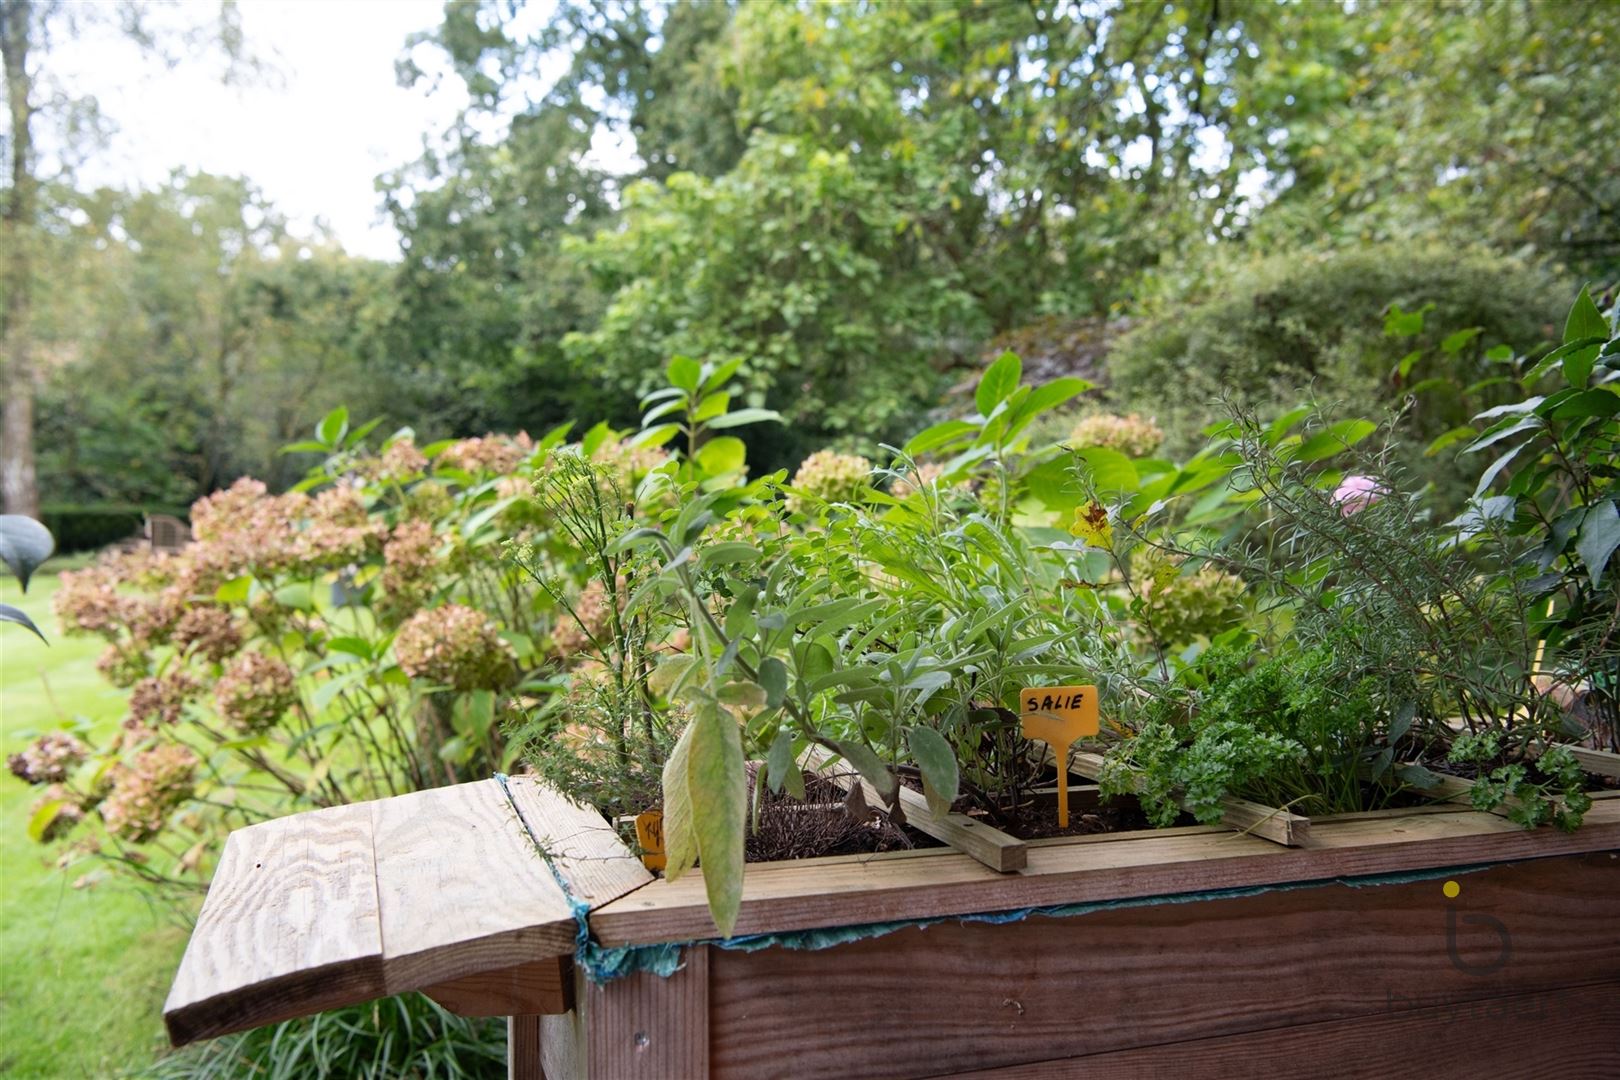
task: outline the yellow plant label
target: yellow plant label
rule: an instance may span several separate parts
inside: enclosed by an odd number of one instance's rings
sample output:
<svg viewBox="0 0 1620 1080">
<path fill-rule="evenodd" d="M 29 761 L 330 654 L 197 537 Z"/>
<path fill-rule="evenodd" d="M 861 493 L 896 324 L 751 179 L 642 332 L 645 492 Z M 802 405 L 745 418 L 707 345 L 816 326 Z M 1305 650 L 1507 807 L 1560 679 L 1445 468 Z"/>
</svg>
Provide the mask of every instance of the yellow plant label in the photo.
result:
<svg viewBox="0 0 1620 1080">
<path fill-rule="evenodd" d="M 666 860 L 662 820 L 663 816 L 661 810 L 647 810 L 635 817 L 635 825 L 638 843 L 642 851 L 641 859 L 648 870 L 665 870 Z"/>
<path fill-rule="evenodd" d="M 1069 824 L 1067 759 L 1070 747 L 1077 739 L 1098 734 L 1100 726 L 1098 689 L 1095 685 L 1050 687 L 1026 687 L 1020 694 L 1022 729 L 1025 738 L 1042 740 L 1052 748 L 1057 762 L 1058 818 L 1060 828 L 1067 828 Z"/>
</svg>

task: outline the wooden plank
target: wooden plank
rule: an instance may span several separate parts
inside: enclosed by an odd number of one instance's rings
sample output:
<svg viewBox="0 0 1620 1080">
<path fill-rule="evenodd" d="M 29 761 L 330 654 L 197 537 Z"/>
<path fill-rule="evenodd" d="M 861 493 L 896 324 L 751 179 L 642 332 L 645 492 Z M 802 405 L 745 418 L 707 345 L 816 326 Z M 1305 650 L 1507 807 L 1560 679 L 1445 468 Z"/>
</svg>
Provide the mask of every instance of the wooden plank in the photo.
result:
<svg viewBox="0 0 1620 1080">
<path fill-rule="evenodd" d="M 672 1080 L 676 1078 L 701 1078 L 709 1076 L 710 970 L 710 947 L 698 946 L 685 950 L 682 968 L 668 978 L 642 972 L 604 984 L 586 983 L 587 1075 L 594 1080 Z M 780 1050 L 783 1031 L 797 1031 L 791 1027 L 779 1030 L 773 1040 Z"/>
<path fill-rule="evenodd" d="M 1358 1080 L 1384 1080 L 1389 1077 L 1416 1076 L 1462 1080 L 1543 1080 L 1547 1077 L 1605 1077 L 1620 1074 L 1620 1016 L 1613 1004 L 1620 996 L 1620 983 L 1607 982 L 1552 991 L 1439 1004 L 1426 1008 L 1147 1047 L 992 1069 L 936 1074 L 964 1080 L 1153 1080 L 1172 1075 L 1180 1080 L 1219 1080 L 1239 1076 L 1256 1080 L 1315 1080 L 1327 1076 Z"/>
<path fill-rule="evenodd" d="M 564 879 L 569 895 L 576 901 L 594 906 L 617 898 L 655 879 L 598 811 L 575 803 L 535 777 L 513 776 L 507 780 L 509 794 L 523 822 L 552 869 Z"/>
<path fill-rule="evenodd" d="M 540 1017 L 532 1015 L 515 1015 L 508 1018 L 508 1080 L 545 1080 L 545 1074 L 542 1064 L 542 1037 Z"/>
<path fill-rule="evenodd" d="M 1241 832 L 1261 837 L 1289 847 L 1305 846 L 1310 840 L 1310 818 L 1236 797 L 1222 799 L 1222 824 Z M 1093 779 L 1100 777 L 1104 759 L 1102 755 L 1085 751 L 1072 751 L 1069 756 L 1070 770 Z M 1046 747 L 1046 763 L 1055 767 L 1056 758 L 1051 749 Z M 1185 799 L 1179 803 L 1186 809 Z"/>
<path fill-rule="evenodd" d="M 1004 925 L 946 922 L 822 950 L 713 951 L 710 985 L 710 1075 L 716 1078 L 915 1078 L 1096 1054 L 1337 1020 L 1386 1017 L 1443 1005 L 1465 1009 L 1482 1000 L 1620 979 L 1620 933 L 1613 928 L 1614 896 L 1620 893 L 1620 856 L 1599 854 L 1516 863 L 1458 876 L 1460 897 L 1447 900 L 1440 879 L 1358 888 L 1335 884 L 1255 895 L 1102 911 L 1078 917 L 1029 919 Z M 790 1052 L 780 1042 L 783 1031 L 795 1033 Z"/>
<path fill-rule="evenodd" d="M 577 1007 L 567 1013 L 540 1017 L 541 1058 L 544 1075 L 556 1080 L 580 1080 L 586 1076 L 586 1036 L 583 1009 Z M 574 1000 L 579 1003 L 585 1000 L 587 993 L 587 979 L 576 967 L 574 974 Z"/>
<path fill-rule="evenodd" d="M 1620 779 L 1620 754 L 1596 749 L 1564 744 L 1564 748 L 1573 755 L 1584 771 L 1610 778 Z"/>
<path fill-rule="evenodd" d="M 387 994 L 443 983 L 469 975 L 574 952 L 577 925 L 573 909 L 553 873 L 538 853 L 498 781 L 491 780 L 412 793 L 370 803 Z"/>
<path fill-rule="evenodd" d="M 1083 837 L 1030 845 L 1027 869 L 1003 876 L 950 849 L 908 853 L 906 858 L 875 856 L 822 861 L 804 868 L 788 862 L 749 867 L 736 933 L 745 934 L 1011 910 L 1027 907 L 1171 895 L 1189 892 L 1404 872 L 1417 869 L 1496 862 L 1620 848 L 1620 798 L 1597 802 L 1582 828 L 1568 835 L 1549 828 L 1526 831 L 1500 818 L 1470 811 L 1416 814 L 1398 819 L 1355 819 L 1316 825 L 1309 848 L 1287 848 L 1244 834 L 1199 829 Z M 700 871 L 692 871 L 675 882 L 659 880 L 594 911 L 589 920 L 597 939 L 606 946 L 703 939 L 713 935 Z"/>
<path fill-rule="evenodd" d="M 382 952 L 377 895 L 371 855 L 370 806 L 359 804 L 309 812 L 236 830 L 228 839 L 165 1006 L 165 1024 L 175 1045 L 384 995 Z"/>
<path fill-rule="evenodd" d="M 907 824 L 971 857 L 998 872 L 1010 872 L 1027 866 L 1027 843 L 996 829 L 987 823 L 957 812 L 936 817 L 923 795 L 902 785 L 898 793 Z M 859 782 L 868 801 L 873 806 L 884 805 L 881 797 L 870 783 L 853 775 L 846 777 L 827 775 L 827 779 L 845 789 L 850 782 Z M 823 747 L 810 746 L 802 759 L 806 767 L 820 772 L 835 755 Z"/>
<path fill-rule="evenodd" d="M 484 971 L 424 988 L 420 991 L 457 1015 L 470 1017 L 483 1017 L 564 1013 L 573 1008 L 573 963 L 570 957 L 560 956 L 490 971 Z"/>
</svg>

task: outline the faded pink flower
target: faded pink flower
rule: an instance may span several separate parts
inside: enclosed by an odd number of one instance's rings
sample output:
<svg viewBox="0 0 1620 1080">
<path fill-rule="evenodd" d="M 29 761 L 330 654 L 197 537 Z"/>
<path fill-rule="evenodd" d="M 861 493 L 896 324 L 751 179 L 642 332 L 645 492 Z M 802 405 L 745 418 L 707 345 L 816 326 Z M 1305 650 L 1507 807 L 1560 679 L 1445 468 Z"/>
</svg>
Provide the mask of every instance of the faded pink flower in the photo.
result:
<svg viewBox="0 0 1620 1080">
<path fill-rule="evenodd" d="M 70 733 L 58 731 L 43 734 L 21 752 L 8 757 L 7 764 L 12 774 L 30 784 L 50 784 L 66 781 L 68 773 L 86 760 L 87 751 L 83 743 Z"/>
<path fill-rule="evenodd" d="M 136 843 L 143 843 L 152 839 L 162 830 L 169 812 L 191 795 L 198 757 L 185 745 L 172 743 L 139 753 L 132 764 L 116 770 L 113 789 L 101 806 L 101 812 L 108 831 Z"/>
<path fill-rule="evenodd" d="M 459 690 L 500 688 L 510 683 L 514 672 L 515 655 L 510 645 L 500 637 L 497 626 L 481 612 L 462 605 L 448 604 L 416 612 L 400 629 L 395 639 L 394 650 L 401 669 L 409 676 L 447 685 Z"/>
<path fill-rule="evenodd" d="M 214 663 L 220 662 L 237 651 L 242 643 L 241 634 L 230 612 L 220 607 L 198 605 L 190 608 L 181 617 L 173 630 L 171 640 L 181 650 L 188 649 Z"/>
<path fill-rule="evenodd" d="M 475 474 L 483 472 L 501 474 L 509 473 L 530 456 L 534 449 L 534 443 L 527 434 L 521 432 L 515 437 L 490 434 L 484 437 L 463 439 L 448 446 L 436 458 L 435 465 L 459 469 Z"/>
<path fill-rule="evenodd" d="M 199 687 L 196 681 L 184 671 L 175 671 L 165 676 L 145 678 L 136 683 L 131 692 L 129 708 L 131 718 L 137 722 L 161 725 L 174 723 L 180 720 L 185 702 L 197 694 Z"/>
<path fill-rule="evenodd" d="M 1388 493 L 1388 489 L 1379 481 L 1372 477 L 1361 475 L 1351 475 L 1345 477 L 1330 496 L 1331 500 L 1339 509 L 1342 515 L 1348 516 L 1366 508 L 1376 502 Z"/>
<path fill-rule="evenodd" d="M 258 652 L 246 652 L 236 659 L 215 684 L 214 694 L 216 706 L 221 716 L 237 728 L 249 731 L 261 731 L 274 725 L 298 700 L 295 678 L 290 668 L 280 660 Z"/>
</svg>

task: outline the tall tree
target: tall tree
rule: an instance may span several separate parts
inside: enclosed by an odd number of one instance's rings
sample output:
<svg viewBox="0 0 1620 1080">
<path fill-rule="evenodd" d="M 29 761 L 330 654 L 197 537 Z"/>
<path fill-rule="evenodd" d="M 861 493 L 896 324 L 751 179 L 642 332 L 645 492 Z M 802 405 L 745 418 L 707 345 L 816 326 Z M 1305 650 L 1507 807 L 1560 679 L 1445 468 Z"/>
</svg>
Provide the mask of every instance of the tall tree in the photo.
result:
<svg viewBox="0 0 1620 1080">
<path fill-rule="evenodd" d="M 153 19 L 154 9 L 138 0 L 102 5 L 78 5 L 55 0 L 0 0 L 0 58 L 3 62 L 8 125 L 5 147 L 7 190 L 1 215 L 0 286 L 6 294 L 0 312 L 0 390 L 4 395 L 0 437 L 0 492 L 7 512 L 37 515 L 38 507 L 34 440 L 35 402 L 38 380 L 33 320 L 35 288 L 42 271 L 41 158 L 37 124 L 50 108 L 62 122 L 56 154 L 65 165 L 80 148 L 68 144 L 100 133 L 97 125 L 80 123 L 86 115 L 95 116 L 95 103 L 58 88 L 43 95 L 44 75 L 53 46 L 99 24 L 114 27 L 135 49 L 173 64 L 185 53 L 216 46 L 227 60 L 226 78 L 236 75 L 242 55 L 240 28 L 232 0 L 221 0 L 218 18 L 202 26 L 172 26 L 167 19 L 172 9 L 161 9 L 162 18 Z"/>
<path fill-rule="evenodd" d="M 38 506 L 33 445 L 34 379 L 30 334 L 33 263 L 38 183 L 34 171 L 33 117 L 36 110 L 30 66 L 33 43 L 45 15 L 44 6 L 29 0 L 0 0 L 0 55 L 3 59 L 10 134 L 6 142 L 9 187 L 0 226 L 3 243 L 5 302 L 0 332 L 0 391 L 4 397 L 0 434 L 0 490 L 6 512 L 37 516 Z"/>
</svg>

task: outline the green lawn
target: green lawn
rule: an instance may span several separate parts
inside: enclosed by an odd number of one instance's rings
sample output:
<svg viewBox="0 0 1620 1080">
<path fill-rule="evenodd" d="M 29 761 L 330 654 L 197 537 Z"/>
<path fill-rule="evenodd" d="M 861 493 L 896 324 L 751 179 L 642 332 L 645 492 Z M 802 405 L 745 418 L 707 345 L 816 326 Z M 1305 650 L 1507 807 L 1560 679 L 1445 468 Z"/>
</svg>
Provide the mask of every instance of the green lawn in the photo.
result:
<svg viewBox="0 0 1620 1080">
<path fill-rule="evenodd" d="M 161 1004 L 186 936 L 168 917 L 115 878 L 81 890 L 72 885 L 84 868 L 65 874 L 55 868 L 51 852 L 28 840 L 25 831 L 27 809 L 38 791 L 0 773 L 0 1077 L 104 1077 L 149 1064 L 162 1045 Z M 19 627 L 0 623 L 0 756 L 17 751 L 36 733 L 58 727 L 77 715 L 90 719 L 101 732 L 118 724 L 125 696 L 100 680 L 93 665 L 102 648 L 98 640 L 61 637 L 48 603 L 57 581 L 47 570 L 23 597 L 9 576 L 0 585 L 0 600 L 26 610 L 52 640 L 48 648 Z"/>
</svg>

